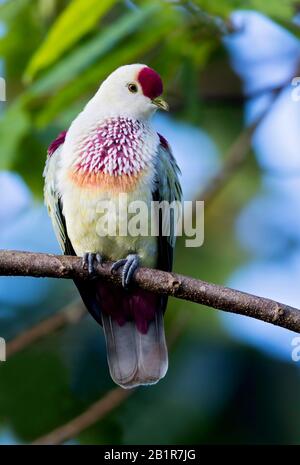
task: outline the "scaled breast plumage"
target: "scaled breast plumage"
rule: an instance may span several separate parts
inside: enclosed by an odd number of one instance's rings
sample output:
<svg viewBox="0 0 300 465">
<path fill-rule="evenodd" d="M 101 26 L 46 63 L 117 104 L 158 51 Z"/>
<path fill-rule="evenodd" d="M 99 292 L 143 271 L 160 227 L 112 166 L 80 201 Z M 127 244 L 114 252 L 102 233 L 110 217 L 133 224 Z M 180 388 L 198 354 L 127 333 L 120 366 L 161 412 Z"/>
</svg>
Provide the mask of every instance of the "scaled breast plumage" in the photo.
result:
<svg viewBox="0 0 300 465">
<path fill-rule="evenodd" d="M 132 190 L 143 176 L 146 174 L 151 165 L 156 149 L 153 145 L 153 134 L 144 123 L 127 117 L 118 117 L 105 120 L 90 131 L 87 136 L 80 141 L 77 148 L 78 155 L 75 160 L 70 174 L 72 179 L 77 185 L 86 186 L 95 186 L 110 190 L 127 192 Z"/>
<path fill-rule="evenodd" d="M 133 119 L 120 117 L 110 119 L 105 121 L 89 134 L 87 138 L 82 141 L 81 146 L 80 155 L 76 161 L 75 166 L 75 172 L 78 171 L 82 173 L 103 173 L 111 176 L 132 175 L 137 175 L 145 166 L 150 159 L 150 154 L 147 153 L 147 146 L 145 143 L 146 129 L 143 123 Z"/>
</svg>

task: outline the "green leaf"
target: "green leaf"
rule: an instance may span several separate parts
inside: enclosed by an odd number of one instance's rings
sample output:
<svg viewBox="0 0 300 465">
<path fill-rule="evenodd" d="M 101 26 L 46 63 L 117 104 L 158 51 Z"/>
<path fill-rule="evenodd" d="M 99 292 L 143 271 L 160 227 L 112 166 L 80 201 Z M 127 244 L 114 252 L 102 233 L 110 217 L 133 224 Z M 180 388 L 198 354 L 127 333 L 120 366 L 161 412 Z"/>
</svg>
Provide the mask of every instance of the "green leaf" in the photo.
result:
<svg viewBox="0 0 300 465">
<path fill-rule="evenodd" d="M 12 104 L 4 113 L 1 118 L 0 131 L 1 149 L 0 166 L 0 170 L 7 169 L 11 169 L 17 157 L 19 145 L 22 139 L 28 131 L 30 126 L 30 120 L 23 107 L 21 100 L 18 100 Z"/>
<path fill-rule="evenodd" d="M 294 6 L 295 3 L 294 0 L 274 0 L 270 1 L 260 0 L 251 0 L 251 8 L 255 10 L 259 11 L 271 17 L 281 19 L 292 19 L 295 13 Z"/>
<path fill-rule="evenodd" d="M 75 79 L 59 92 L 51 98 L 47 105 L 43 107 L 36 120 L 36 124 L 40 127 L 47 125 L 59 114 L 66 111 L 77 99 L 94 90 L 101 82 L 101 81 L 115 69 L 125 63 L 129 63 L 143 59 L 145 54 L 154 49 L 173 29 L 175 24 L 173 18 L 160 15 L 150 26 L 144 28 L 125 42 L 110 54 L 106 55 L 101 61 L 84 71 L 79 78 Z M 153 28 L 155 28 L 155 34 L 153 34 Z"/>
<path fill-rule="evenodd" d="M 111 50 L 123 39 L 135 31 L 139 26 L 150 18 L 158 10 L 159 6 L 156 2 L 147 5 L 142 9 L 132 11 L 105 29 L 103 33 L 98 35 L 85 44 L 78 48 L 50 71 L 30 88 L 30 92 L 34 95 L 40 95 L 44 93 L 50 92 L 71 80 L 102 56 Z"/>
<path fill-rule="evenodd" d="M 0 5 L 0 19 L 3 23 L 4 22 L 10 21 L 19 14 L 22 9 L 29 3 L 29 0 L 8 0 L 4 3 Z"/>
<path fill-rule="evenodd" d="M 248 10 L 247 9 L 255 10 L 274 18 L 285 19 L 291 19 L 294 14 L 294 0 L 274 0 L 270 1 L 262 0 L 228 0 L 224 1 L 216 0 L 195 0 L 194 3 L 198 5 L 204 12 L 213 15 L 218 15 L 224 18 L 228 18 L 229 14 L 235 10 L 240 9 Z"/>
<path fill-rule="evenodd" d="M 98 22 L 116 2 L 116 0 L 73 0 L 65 9 L 55 22 L 45 40 L 39 49 L 34 54 L 25 72 L 25 79 L 30 80 L 41 70 L 53 63 L 65 52 L 89 31 L 95 27 Z"/>
</svg>

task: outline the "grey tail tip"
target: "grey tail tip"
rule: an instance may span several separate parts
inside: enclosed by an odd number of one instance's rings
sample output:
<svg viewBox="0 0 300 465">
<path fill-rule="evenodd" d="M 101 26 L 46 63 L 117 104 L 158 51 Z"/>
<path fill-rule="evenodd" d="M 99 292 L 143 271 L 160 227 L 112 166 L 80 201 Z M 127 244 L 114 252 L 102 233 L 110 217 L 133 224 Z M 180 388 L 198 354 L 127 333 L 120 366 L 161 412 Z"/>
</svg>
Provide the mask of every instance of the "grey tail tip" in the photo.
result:
<svg viewBox="0 0 300 465">
<path fill-rule="evenodd" d="M 141 386 L 150 386 L 155 384 L 165 376 L 168 368 L 168 355 L 165 337 L 163 315 L 161 311 L 157 311 L 154 320 L 150 322 L 147 333 L 143 334 L 139 332 L 134 321 L 128 321 L 121 326 L 109 315 L 102 313 L 102 321 L 106 342 L 108 363 L 111 377 L 115 383 L 124 389 L 131 389 Z"/>
<path fill-rule="evenodd" d="M 150 379 L 146 381 L 138 380 L 131 380 L 127 382 L 126 381 L 118 380 L 113 378 L 113 374 L 110 372 L 111 377 L 116 384 L 123 389 L 127 390 L 139 388 L 137 387 L 150 387 L 155 385 L 166 376 L 167 369 L 166 372 L 160 377 L 152 380 Z"/>
</svg>

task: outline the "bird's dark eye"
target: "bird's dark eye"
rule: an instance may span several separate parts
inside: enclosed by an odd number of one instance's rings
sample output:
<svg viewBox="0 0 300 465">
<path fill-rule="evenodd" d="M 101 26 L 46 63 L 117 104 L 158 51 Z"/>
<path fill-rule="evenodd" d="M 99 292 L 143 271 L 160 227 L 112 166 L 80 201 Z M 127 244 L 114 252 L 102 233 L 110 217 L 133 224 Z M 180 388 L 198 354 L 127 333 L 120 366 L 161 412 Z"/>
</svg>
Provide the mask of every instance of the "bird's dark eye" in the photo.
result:
<svg viewBox="0 0 300 465">
<path fill-rule="evenodd" d="M 128 86 L 129 91 L 132 93 L 136 93 L 138 92 L 138 88 L 136 84 L 134 83 L 129 83 Z"/>
</svg>

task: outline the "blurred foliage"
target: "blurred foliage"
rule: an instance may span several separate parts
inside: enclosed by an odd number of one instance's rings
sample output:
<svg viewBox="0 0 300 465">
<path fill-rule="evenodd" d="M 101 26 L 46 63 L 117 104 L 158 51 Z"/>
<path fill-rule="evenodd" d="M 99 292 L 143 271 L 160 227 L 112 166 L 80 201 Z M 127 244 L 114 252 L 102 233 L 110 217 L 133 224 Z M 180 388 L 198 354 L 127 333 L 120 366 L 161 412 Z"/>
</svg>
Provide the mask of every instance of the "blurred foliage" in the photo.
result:
<svg viewBox="0 0 300 465">
<path fill-rule="evenodd" d="M 199 5 L 204 11 L 214 15 L 219 15 L 224 18 L 228 18 L 228 15 L 234 10 L 240 9 L 255 10 L 263 13 L 275 19 L 285 19 L 291 21 L 294 15 L 296 2 L 292 0 L 274 0 L 267 2 L 263 0 L 226 0 L 222 1 L 214 0 L 196 0 L 195 4 Z"/>
<path fill-rule="evenodd" d="M 51 30 L 43 44 L 33 56 L 29 63 L 28 68 L 25 74 L 30 79 L 40 70 L 50 65 L 62 56 L 62 54 L 70 49 L 78 40 L 95 27 L 101 18 L 110 8 L 113 4 L 115 0 L 104 0 L 100 2 L 97 0 L 87 2 L 84 0 L 75 0 L 69 4 L 53 25 Z"/>
<path fill-rule="evenodd" d="M 144 62 L 158 70 L 164 80 L 166 97 L 172 107 L 172 116 L 201 128 L 209 134 L 223 155 L 243 127 L 243 100 L 230 99 L 232 91 L 241 98 L 240 83 L 232 70 L 222 43 L 222 34 L 232 30 L 229 14 L 236 9 L 252 9 L 264 13 L 294 33 L 299 34 L 293 22 L 296 2 L 291 0 L 205 0 L 184 1 L 50 0 L 8 0 L 0 4 L 0 55 L 7 84 L 7 103 L 1 104 L 0 125 L 1 156 L 0 168 L 19 172 L 40 201 L 42 194 L 42 174 L 47 146 L 59 131 L 66 128 L 107 75 L 117 67 L 127 63 Z M 291 405 L 299 387 L 299 376 L 295 367 L 276 361 L 271 362 L 256 352 L 233 344 L 222 331 L 216 312 L 171 298 L 172 311 L 166 313 L 167 330 L 180 314 L 192 315 L 193 324 L 178 342 L 171 356 L 169 375 L 155 388 L 140 390 L 121 407 L 76 439 L 84 443 L 119 443 L 274 442 L 300 442 L 297 435 L 299 406 Z M 105 351 L 99 328 L 88 317 L 83 323 L 55 335 L 16 356 L 0 367 L 0 424 L 6 424 L 8 419 L 13 431 L 24 441 L 29 441 L 72 418 L 112 386 L 105 360 Z M 205 235 L 209 238 L 200 249 L 185 249 L 182 240 L 178 242 L 176 269 L 182 273 L 221 283 L 247 258 L 234 237 L 233 226 L 237 214 L 258 189 L 260 174 L 253 157 L 249 156 L 245 165 L 207 209 Z M 47 304 L 43 302 L 43 314 L 58 310 L 50 294 Z M 282 396 L 292 385 L 292 390 L 282 403 Z M 288 378 L 292 384 L 287 388 Z"/>
</svg>

